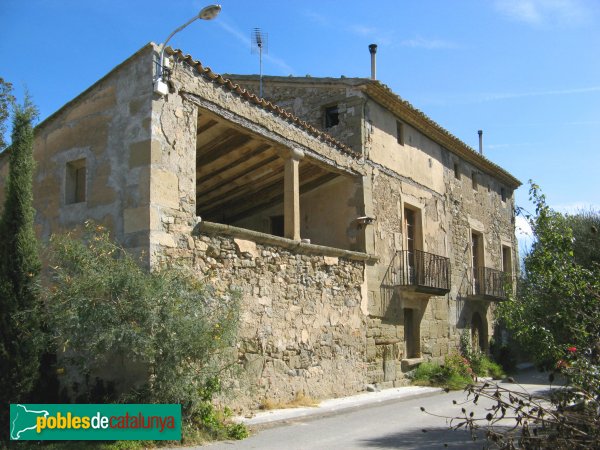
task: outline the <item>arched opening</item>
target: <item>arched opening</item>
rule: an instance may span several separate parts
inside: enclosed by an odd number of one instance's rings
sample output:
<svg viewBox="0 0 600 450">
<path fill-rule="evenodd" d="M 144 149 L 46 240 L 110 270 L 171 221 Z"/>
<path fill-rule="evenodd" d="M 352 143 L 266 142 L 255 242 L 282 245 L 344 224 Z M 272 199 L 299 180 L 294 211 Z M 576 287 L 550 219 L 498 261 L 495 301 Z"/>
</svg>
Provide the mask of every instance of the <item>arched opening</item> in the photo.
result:
<svg viewBox="0 0 600 450">
<path fill-rule="evenodd" d="M 484 319 L 482 317 L 479 312 L 475 312 L 472 317 L 471 324 L 471 342 L 474 350 L 478 350 L 482 352 L 487 352 L 487 332 Z"/>
</svg>

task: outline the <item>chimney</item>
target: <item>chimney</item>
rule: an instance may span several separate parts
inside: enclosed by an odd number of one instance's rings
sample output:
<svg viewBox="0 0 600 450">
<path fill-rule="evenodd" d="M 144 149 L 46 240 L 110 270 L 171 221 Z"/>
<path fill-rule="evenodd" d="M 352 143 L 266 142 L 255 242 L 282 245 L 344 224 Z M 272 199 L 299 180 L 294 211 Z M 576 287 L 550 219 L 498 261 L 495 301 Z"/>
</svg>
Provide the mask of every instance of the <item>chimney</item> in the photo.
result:
<svg viewBox="0 0 600 450">
<path fill-rule="evenodd" d="M 478 130 L 479 142 L 479 152 L 482 156 L 483 154 L 483 132 L 482 130 Z"/>
<path fill-rule="evenodd" d="M 377 45 L 375 44 L 370 44 L 369 47 L 369 51 L 371 55 L 371 78 L 372 80 L 376 80 L 376 57 Z"/>
</svg>

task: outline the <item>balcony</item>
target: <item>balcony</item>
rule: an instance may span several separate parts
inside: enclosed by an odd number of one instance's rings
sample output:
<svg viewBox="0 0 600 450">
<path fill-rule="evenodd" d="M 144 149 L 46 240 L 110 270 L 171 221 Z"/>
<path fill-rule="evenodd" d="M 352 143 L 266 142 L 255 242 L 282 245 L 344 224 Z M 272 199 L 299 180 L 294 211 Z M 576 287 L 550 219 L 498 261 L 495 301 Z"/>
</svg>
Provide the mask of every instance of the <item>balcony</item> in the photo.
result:
<svg viewBox="0 0 600 450">
<path fill-rule="evenodd" d="M 510 274 L 506 273 L 502 271 L 486 267 L 476 267 L 473 271 L 467 295 L 467 299 L 474 300 L 499 301 L 506 300 L 508 296 L 508 292 L 512 289 L 512 280 Z"/>
<path fill-rule="evenodd" d="M 450 264 L 448 258 L 433 254 L 417 250 L 411 252 L 406 251 L 397 251 L 388 269 L 385 282 L 389 286 L 399 287 L 402 290 L 434 295 L 446 295 L 450 290 Z"/>
</svg>

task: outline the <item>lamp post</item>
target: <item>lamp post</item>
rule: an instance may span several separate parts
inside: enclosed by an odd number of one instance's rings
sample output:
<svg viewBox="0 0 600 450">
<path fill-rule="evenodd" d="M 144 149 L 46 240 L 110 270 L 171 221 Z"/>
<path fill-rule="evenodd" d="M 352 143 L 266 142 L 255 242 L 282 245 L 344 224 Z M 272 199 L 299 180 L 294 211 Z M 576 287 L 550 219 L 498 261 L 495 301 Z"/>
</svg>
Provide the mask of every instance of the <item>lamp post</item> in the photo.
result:
<svg viewBox="0 0 600 450">
<path fill-rule="evenodd" d="M 164 60 L 164 53 L 168 42 L 174 35 L 198 19 L 207 20 L 212 20 L 221 12 L 221 6 L 216 4 L 204 7 L 200 12 L 184 24 L 175 29 L 167 38 L 161 46 L 161 49 L 156 79 L 154 85 L 154 92 L 165 96 L 168 92 L 168 87 L 163 78 Z"/>
</svg>

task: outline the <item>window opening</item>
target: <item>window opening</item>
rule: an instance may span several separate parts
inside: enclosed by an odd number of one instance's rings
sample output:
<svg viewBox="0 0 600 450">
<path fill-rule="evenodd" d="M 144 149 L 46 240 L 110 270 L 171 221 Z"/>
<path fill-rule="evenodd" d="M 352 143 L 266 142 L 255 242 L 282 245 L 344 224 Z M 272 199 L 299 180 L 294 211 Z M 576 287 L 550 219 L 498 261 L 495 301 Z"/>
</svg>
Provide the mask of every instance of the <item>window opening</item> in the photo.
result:
<svg viewBox="0 0 600 450">
<path fill-rule="evenodd" d="M 404 145 L 404 126 L 402 122 L 398 121 L 396 121 L 396 129 L 397 139 L 397 143 L 401 145 Z"/>
<path fill-rule="evenodd" d="M 325 108 L 325 128 L 330 128 L 334 126 L 339 124 L 339 112 L 338 105 L 336 105 Z"/>
<path fill-rule="evenodd" d="M 86 202 L 86 159 L 81 159 L 67 163 L 66 169 L 65 198 L 65 202 L 68 204 Z"/>
</svg>

